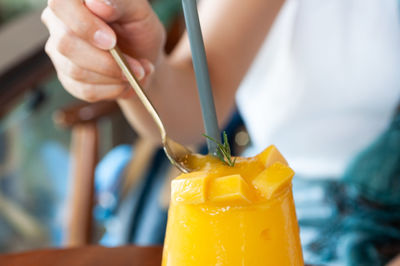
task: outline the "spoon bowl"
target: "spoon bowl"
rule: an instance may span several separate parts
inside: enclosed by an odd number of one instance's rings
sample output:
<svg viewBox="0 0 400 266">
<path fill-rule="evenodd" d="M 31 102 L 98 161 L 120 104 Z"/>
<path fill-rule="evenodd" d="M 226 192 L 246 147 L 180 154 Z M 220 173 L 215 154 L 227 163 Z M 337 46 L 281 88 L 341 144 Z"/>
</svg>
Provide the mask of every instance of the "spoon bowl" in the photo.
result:
<svg viewBox="0 0 400 266">
<path fill-rule="evenodd" d="M 163 148 L 168 158 L 173 165 L 177 167 L 180 171 L 184 173 L 188 173 L 192 171 L 194 169 L 190 169 L 188 166 L 187 161 L 188 163 L 188 158 L 194 154 L 189 150 L 189 149 L 173 140 L 167 137 L 166 137 L 164 142 L 163 140 Z"/>
</svg>

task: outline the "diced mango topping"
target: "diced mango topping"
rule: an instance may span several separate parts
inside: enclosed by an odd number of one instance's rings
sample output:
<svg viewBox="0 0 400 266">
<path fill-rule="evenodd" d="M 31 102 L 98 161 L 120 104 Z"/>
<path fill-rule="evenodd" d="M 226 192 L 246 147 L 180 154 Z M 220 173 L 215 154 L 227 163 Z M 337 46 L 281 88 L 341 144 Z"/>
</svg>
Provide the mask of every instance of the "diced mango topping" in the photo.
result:
<svg viewBox="0 0 400 266">
<path fill-rule="evenodd" d="M 291 191 L 291 179 L 295 173 L 287 166 L 286 161 L 275 146 L 271 146 L 260 154 L 251 158 L 238 157 L 234 166 L 228 165 L 212 155 L 194 155 L 187 159 L 191 169 L 195 169 L 192 173 L 182 174 L 172 181 L 172 197 L 168 217 L 168 222 L 163 252 L 162 266 L 205 266 L 212 265 L 235 266 L 243 265 L 250 266 L 304 266 L 293 197 Z"/>
<path fill-rule="evenodd" d="M 201 170 L 187 174 L 183 174 L 172 181 L 172 199 L 176 202 L 187 204 L 203 204 L 208 202 L 218 204 L 247 204 L 252 202 L 268 200 L 272 198 L 275 193 L 281 190 L 289 185 L 294 174 L 279 151 L 272 145 L 255 157 L 247 158 L 238 158 L 237 162 L 234 167 L 225 165 L 214 157 L 197 155 L 190 158 L 193 168 Z"/>
<path fill-rule="evenodd" d="M 220 177 L 215 179 L 211 181 L 209 185 L 209 189 L 208 200 L 211 202 L 222 202 L 226 203 L 226 202 L 242 204 L 243 203 L 250 203 L 251 193 L 249 186 L 245 181 L 240 175 L 229 175 L 231 176 Z"/>
<path fill-rule="evenodd" d="M 280 162 L 276 162 L 259 174 L 252 182 L 253 186 L 260 192 L 265 199 L 270 199 L 274 194 L 282 189 L 282 188 L 287 187 L 291 180 L 294 175 L 294 171 L 286 165 Z"/>
<path fill-rule="evenodd" d="M 198 204 L 206 202 L 206 191 L 207 173 L 203 172 L 192 172 L 192 173 L 184 175 L 184 178 L 179 178 L 172 181 L 172 199 L 178 202 L 182 202 L 192 204 Z"/>
<path fill-rule="evenodd" d="M 257 155 L 258 160 L 262 162 L 265 166 L 267 168 L 276 162 L 279 162 L 285 165 L 288 165 L 287 161 L 285 159 L 279 151 L 274 145 L 271 145 L 262 152 L 261 153 Z"/>
</svg>

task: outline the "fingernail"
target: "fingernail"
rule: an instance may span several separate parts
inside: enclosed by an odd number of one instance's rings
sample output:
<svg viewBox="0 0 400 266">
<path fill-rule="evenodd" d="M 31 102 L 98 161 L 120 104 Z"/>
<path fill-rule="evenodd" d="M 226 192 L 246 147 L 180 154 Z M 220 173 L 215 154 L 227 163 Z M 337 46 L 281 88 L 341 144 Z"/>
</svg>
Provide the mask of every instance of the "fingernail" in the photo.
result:
<svg viewBox="0 0 400 266">
<path fill-rule="evenodd" d="M 151 74 L 155 72 L 155 67 L 150 61 L 148 65 L 150 71 L 150 75 Z"/>
<path fill-rule="evenodd" d="M 143 67 L 142 66 L 135 65 L 132 69 L 136 77 L 139 81 L 143 79 L 145 76 L 145 71 Z"/>
<path fill-rule="evenodd" d="M 89 3 L 94 1 L 95 2 L 99 3 L 115 8 L 116 6 L 114 2 L 115 1 L 109 0 L 82 0 L 87 3 L 88 1 Z"/>
<path fill-rule="evenodd" d="M 97 30 L 94 35 L 94 39 L 98 46 L 103 49 L 110 49 L 114 47 L 116 43 L 116 41 L 114 37 L 112 36 L 107 32 L 103 30 Z"/>
<path fill-rule="evenodd" d="M 100 0 L 100 1 L 109 6 L 112 6 L 113 8 L 114 5 L 112 1 L 108 0 Z"/>
</svg>

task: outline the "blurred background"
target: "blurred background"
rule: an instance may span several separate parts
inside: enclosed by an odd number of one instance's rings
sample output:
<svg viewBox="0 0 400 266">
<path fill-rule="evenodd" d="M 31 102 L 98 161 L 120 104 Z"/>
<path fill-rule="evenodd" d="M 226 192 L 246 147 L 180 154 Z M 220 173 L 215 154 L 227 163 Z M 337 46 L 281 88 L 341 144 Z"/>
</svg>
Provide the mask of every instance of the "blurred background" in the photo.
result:
<svg viewBox="0 0 400 266">
<path fill-rule="evenodd" d="M 143 245 L 161 244 L 163 240 L 169 199 L 168 180 L 178 173 L 169 166 L 162 151 L 147 141 L 139 138 L 126 122 L 115 103 L 107 102 L 89 104 L 78 101 L 64 91 L 57 79 L 50 61 L 42 49 L 48 36 L 47 31 L 40 21 L 40 14 L 47 0 L 0 0 L 0 107 L 0 253 L 16 252 L 47 247 L 76 246 L 91 243 L 99 243 L 110 246 L 132 243 Z M 167 51 L 171 50 L 184 29 L 179 0 L 158 0 L 151 3 L 169 32 Z M 240 117 L 235 113 L 228 128 L 231 139 L 234 143 L 234 152 L 238 155 L 250 142 Z"/>
<path fill-rule="evenodd" d="M 39 19 L 47 0 L 0 0 L 0 253 L 17 252 L 48 247 L 77 246 L 96 243 L 108 246 L 114 246 L 132 243 L 139 245 L 159 245 L 163 242 L 168 209 L 170 180 L 179 173 L 170 165 L 162 151 L 148 140 L 139 138 L 125 120 L 115 102 L 86 103 L 76 100 L 65 91 L 58 81 L 51 63 L 43 49 L 49 34 Z M 304 255 L 310 261 L 336 261 L 334 265 L 381 265 L 370 261 L 387 262 L 400 252 L 400 192 L 400 106 L 388 126 L 365 150 L 355 155 L 340 180 L 321 180 L 317 182 L 296 176 L 293 185 Z M 153 7 L 168 31 L 166 53 L 170 52 L 185 29 L 180 7 L 180 0 L 152 0 Z M 240 155 L 251 143 L 241 116 L 235 111 L 226 129 L 234 155 Z M 201 152 L 205 152 L 205 147 L 195 147 Z"/>
<path fill-rule="evenodd" d="M 35 34 L 40 35 L 36 40 L 27 40 L 22 37 L 27 34 L 31 35 L 30 29 L 40 27 L 39 21 L 36 23 L 40 9 L 42 9 L 46 1 L 16 0 L 0 0 L 0 41 L 2 49 L 1 53 L 2 61 L 0 73 L 1 84 L 0 157 L 0 251 L 5 252 L 29 249 L 59 243 L 61 235 L 59 221 L 61 213 L 57 209 L 64 204 L 66 194 L 65 190 L 69 157 L 68 147 L 70 136 L 69 132 L 57 129 L 52 122 L 51 115 L 58 108 L 73 101 L 60 87 L 48 65 L 44 66 L 37 56 L 41 52 L 46 32 L 40 28 Z M 32 67 L 42 68 L 46 74 L 35 77 L 27 77 Z M 33 60 L 35 66 L 23 66 Z M 35 20 L 36 27 L 31 24 L 31 20 Z M 29 42 L 24 46 L 17 42 Z"/>
</svg>

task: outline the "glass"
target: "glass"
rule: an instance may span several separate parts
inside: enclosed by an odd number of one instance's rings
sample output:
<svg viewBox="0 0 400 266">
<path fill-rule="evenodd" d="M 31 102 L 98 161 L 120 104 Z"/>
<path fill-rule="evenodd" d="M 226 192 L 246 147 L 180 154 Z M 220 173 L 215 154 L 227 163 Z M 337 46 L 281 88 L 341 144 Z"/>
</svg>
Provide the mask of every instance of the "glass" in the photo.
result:
<svg viewBox="0 0 400 266">
<path fill-rule="evenodd" d="M 163 257 L 162 266 L 205 265 L 245 265 L 249 266 L 274 265 L 304 265 L 303 261 L 299 233 L 291 187 L 291 180 L 294 174 L 275 147 L 271 146 L 259 155 L 248 159 L 238 158 L 235 167 L 228 167 L 210 157 L 196 158 L 195 163 L 200 165 L 198 172 L 180 175 L 172 183 L 172 194 Z"/>
</svg>

